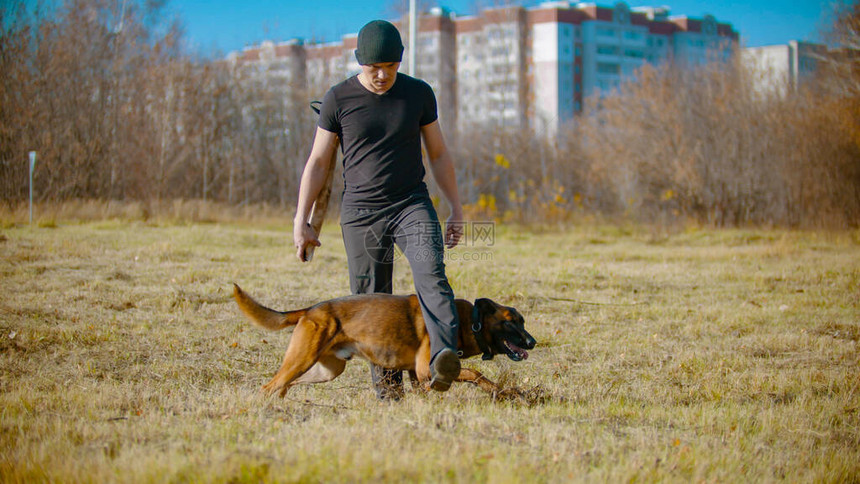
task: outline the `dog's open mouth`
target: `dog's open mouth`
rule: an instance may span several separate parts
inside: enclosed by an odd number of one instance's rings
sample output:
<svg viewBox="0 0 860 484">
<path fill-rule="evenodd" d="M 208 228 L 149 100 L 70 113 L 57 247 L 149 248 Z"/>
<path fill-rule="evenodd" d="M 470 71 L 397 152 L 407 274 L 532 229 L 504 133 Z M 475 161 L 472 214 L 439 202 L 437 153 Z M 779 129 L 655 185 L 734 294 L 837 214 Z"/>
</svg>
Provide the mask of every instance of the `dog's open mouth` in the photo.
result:
<svg viewBox="0 0 860 484">
<path fill-rule="evenodd" d="M 504 340 L 504 344 L 507 350 L 507 353 L 510 358 L 515 361 L 520 361 L 528 358 L 528 353 L 527 351 L 512 343 L 510 341 Z"/>
</svg>

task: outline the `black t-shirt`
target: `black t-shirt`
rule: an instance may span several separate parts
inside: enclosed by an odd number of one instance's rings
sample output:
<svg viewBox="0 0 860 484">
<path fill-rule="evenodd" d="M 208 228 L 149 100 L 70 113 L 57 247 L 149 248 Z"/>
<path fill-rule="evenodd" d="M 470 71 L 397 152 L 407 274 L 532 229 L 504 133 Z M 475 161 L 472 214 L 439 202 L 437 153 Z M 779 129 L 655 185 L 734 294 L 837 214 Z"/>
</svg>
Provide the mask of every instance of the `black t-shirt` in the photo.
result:
<svg viewBox="0 0 860 484">
<path fill-rule="evenodd" d="M 420 128 L 437 120 L 436 99 L 430 86 L 423 81 L 398 73 L 396 81 L 386 93 L 378 94 L 368 91 L 355 75 L 330 88 L 323 100 L 318 125 L 322 129 L 338 134 L 343 152 L 344 206 L 360 208 L 379 208 L 404 199 L 417 191 L 427 191 L 423 180 L 425 172 L 422 162 Z"/>
</svg>

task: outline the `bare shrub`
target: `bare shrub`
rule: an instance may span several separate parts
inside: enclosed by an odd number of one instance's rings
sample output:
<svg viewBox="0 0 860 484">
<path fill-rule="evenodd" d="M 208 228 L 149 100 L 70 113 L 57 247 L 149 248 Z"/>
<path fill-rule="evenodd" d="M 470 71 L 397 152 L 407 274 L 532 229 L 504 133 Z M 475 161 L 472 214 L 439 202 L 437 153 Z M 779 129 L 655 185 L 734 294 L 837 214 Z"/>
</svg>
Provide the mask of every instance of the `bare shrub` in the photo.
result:
<svg viewBox="0 0 860 484">
<path fill-rule="evenodd" d="M 856 147 L 852 147 L 835 104 L 840 102 L 812 86 L 782 97 L 756 91 L 754 79 L 739 61 L 715 63 L 691 71 L 671 67 L 643 67 L 636 79 L 624 84 L 615 95 L 591 99 L 591 110 L 582 117 L 576 131 L 585 148 L 590 186 L 597 187 L 601 211 L 623 213 L 642 220 L 666 218 L 691 219 L 718 227 L 756 224 L 802 226 L 857 224 L 858 214 Z"/>
<path fill-rule="evenodd" d="M 96 0 L 68 0 L 54 11 L 29 13 L 23 1 L 0 6 L 0 67 L 3 91 L 0 103 L 0 199 L 11 206 L 27 198 L 27 151 L 37 150 L 36 192 L 40 201 L 61 201 L 81 198 L 125 201 L 188 198 L 246 204 L 272 201 L 284 207 L 293 203 L 301 170 L 314 125 L 302 85 L 258 82 L 249 73 L 226 62 L 192 58 L 180 50 L 181 26 L 164 15 L 164 2 Z"/>
</svg>

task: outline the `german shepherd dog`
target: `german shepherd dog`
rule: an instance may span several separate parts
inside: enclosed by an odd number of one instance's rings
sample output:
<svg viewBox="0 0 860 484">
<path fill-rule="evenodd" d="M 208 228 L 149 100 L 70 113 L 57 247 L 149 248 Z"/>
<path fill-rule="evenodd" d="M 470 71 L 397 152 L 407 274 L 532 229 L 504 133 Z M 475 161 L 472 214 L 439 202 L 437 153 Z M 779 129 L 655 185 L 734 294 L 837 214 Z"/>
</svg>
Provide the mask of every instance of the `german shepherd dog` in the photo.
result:
<svg viewBox="0 0 860 484">
<path fill-rule="evenodd" d="M 278 372 L 262 389 L 267 393 L 283 397 L 293 384 L 330 382 L 343 372 L 347 361 L 354 357 L 360 357 L 384 368 L 408 370 L 413 379 L 426 386 L 430 379 L 430 343 L 417 297 L 380 294 L 355 295 L 324 301 L 307 308 L 289 311 L 278 311 L 262 306 L 244 292 L 238 285 L 234 285 L 234 297 L 240 309 L 255 324 L 265 329 L 275 331 L 293 327 L 293 334 Z M 458 338 L 458 353 L 462 359 L 482 354 L 486 361 L 498 354 L 520 362 L 528 357 L 528 350 L 534 348 L 536 341 L 524 328 L 524 319 L 516 309 L 482 298 L 473 303 L 460 299 L 455 300 L 460 322 Z M 454 381 L 472 382 L 484 390 L 496 394 L 500 388 L 474 369 L 462 368 Z"/>
</svg>

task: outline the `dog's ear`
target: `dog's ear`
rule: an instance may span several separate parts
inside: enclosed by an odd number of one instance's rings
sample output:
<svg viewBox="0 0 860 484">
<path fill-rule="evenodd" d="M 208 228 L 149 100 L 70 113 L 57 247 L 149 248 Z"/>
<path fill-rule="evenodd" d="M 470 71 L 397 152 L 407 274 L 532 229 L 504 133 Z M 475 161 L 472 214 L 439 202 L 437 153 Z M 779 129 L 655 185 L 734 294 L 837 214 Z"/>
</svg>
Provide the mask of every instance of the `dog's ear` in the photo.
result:
<svg viewBox="0 0 860 484">
<path fill-rule="evenodd" d="M 515 308 L 511 307 L 507 307 L 508 311 L 510 312 L 511 318 L 512 320 L 516 322 L 523 323 L 525 322 L 524 318 L 519 311 Z"/>
<path fill-rule="evenodd" d="M 487 298 L 480 298 L 476 300 L 475 304 L 478 308 L 481 314 L 487 315 L 495 313 L 498 307 L 498 305 L 493 301 Z"/>
</svg>

